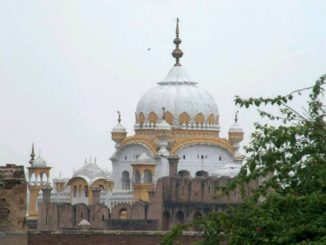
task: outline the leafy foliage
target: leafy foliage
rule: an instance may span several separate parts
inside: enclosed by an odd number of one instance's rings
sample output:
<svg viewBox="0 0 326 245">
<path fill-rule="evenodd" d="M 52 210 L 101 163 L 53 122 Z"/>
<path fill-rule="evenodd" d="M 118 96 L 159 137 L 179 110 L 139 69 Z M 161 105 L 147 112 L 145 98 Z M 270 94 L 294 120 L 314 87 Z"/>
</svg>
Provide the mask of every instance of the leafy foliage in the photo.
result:
<svg viewBox="0 0 326 245">
<path fill-rule="evenodd" d="M 326 76 L 322 76 L 313 87 L 295 91 L 285 96 L 278 96 L 275 98 L 257 98 L 243 99 L 236 97 L 235 101 L 237 105 L 248 107 L 252 106 L 261 107 L 261 105 L 273 105 L 279 107 L 280 115 L 274 115 L 263 110 L 259 110 L 260 115 L 274 121 L 278 121 L 280 125 L 278 126 L 255 124 L 255 131 L 252 136 L 252 140 L 246 150 L 249 155 L 244 166 L 236 180 L 232 183 L 233 187 L 237 184 L 241 184 L 251 180 L 264 179 L 260 186 L 258 195 L 265 195 L 266 191 L 272 189 L 276 192 L 286 194 L 302 195 L 317 191 L 321 193 L 325 193 L 326 159 L 326 133 L 325 108 L 322 102 L 325 80 Z M 285 103 L 294 99 L 294 95 L 299 94 L 304 90 L 311 89 L 306 116 L 298 112 Z"/>
<path fill-rule="evenodd" d="M 287 95 L 273 98 L 255 98 L 243 99 L 237 96 L 234 102 L 241 107 L 256 107 L 261 117 L 269 119 L 273 123 L 265 124 L 255 123 L 255 131 L 252 135 L 251 141 L 246 148 L 247 156 L 245 162 L 238 175 L 225 190 L 226 194 L 230 191 L 240 186 L 244 199 L 242 204 L 225 212 L 212 213 L 203 218 L 199 225 L 204 233 L 204 240 L 199 244 L 218 244 L 223 241 L 231 244 L 326 244 L 326 136 L 325 107 L 323 94 L 326 76 L 325 74 L 311 87 L 294 91 Z M 289 105 L 292 101 L 304 91 L 310 92 L 306 108 L 303 112 L 299 112 Z M 259 185 L 250 196 L 246 195 L 245 188 L 246 184 L 259 180 Z M 269 108 L 278 108 L 278 114 L 263 110 L 262 107 Z"/>
<path fill-rule="evenodd" d="M 179 243 L 175 241 L 178 239 L 178 238 L 182 233 L 185 230 L 191 225 L 189 224 L 178 224 L 180 225 L 175 225 L 168 234 L 164 236 L 160 243 L 162 245 L 173 245 L 173 244 L 177 245 Z"/>
</svg>

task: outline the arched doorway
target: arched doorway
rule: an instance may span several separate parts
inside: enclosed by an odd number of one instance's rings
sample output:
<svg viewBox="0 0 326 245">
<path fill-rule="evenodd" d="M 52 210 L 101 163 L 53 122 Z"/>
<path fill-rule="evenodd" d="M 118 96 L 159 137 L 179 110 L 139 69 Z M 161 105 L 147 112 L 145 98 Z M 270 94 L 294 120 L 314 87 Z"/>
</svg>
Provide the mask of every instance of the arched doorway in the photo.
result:
<svg viewBox="0 0 326 245">
<path fill-rule="evenodd" d="M 183 224 L 185 222 L 185 218 L 183 213 L 181 210 L 177 212 L 176 217 L 176 224 Z"/>
<path fill-rule="evenodd" d="M 198 211 L 194 211 L 196 212 L 193 214 L 193 220 L 199 220 L 202 216 L 201 212 L 197 210 Z"/>
<path fill-rule="evenodd" d="M 168 211 L 164 211 L 162 215 L 162 230 L 169 230 L 170 226 L 170 218 L 171 220 L 170 213 Z"/>
<path fill-rule="evenodd" d="M 128 219 L 128 213 L 126 209 L 121 209 L 119 213 L 119 219 L 124 219 L 122 220 L 127 219 Z"/>
<path fill-rule="evenodd" d="M 199 221 L 200 221 L 202 217 L 202 213 L 201 212 L 197 210 L 197 211 L 194 212 L 193 217 L 193 222 L 194 226 L 193 224 L 193 229 L 198 231 L 199 229 L 200 231 L 199 226 Z"/>
</svg>

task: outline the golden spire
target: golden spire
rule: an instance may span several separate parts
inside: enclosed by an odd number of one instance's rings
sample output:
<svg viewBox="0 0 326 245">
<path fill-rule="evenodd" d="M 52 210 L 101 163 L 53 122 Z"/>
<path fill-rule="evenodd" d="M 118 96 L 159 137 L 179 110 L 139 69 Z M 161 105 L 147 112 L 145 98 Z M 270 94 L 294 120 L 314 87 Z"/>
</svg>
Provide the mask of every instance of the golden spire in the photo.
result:
<svg viewBox="0 0 326 245">
<path fill-rule="evenodd" d="M 238 115 L 239 111 L 236 111 L 235 116 L 235 121 L 234 119 L 235 123 L 236 125 L 238 121 Z"/>
<path fill-rule="evenodd" d="M 118 115 L 118 122 L 120 125 L 121 121 L 121 114 L 119 110 L 117 111 Z"/>
<path fill-rule="evenodd" d="M 173 50 L 172 55 L 176 60 L 176 62 L 174 66 L 181 66 L 181 63 L 180 65 L 179 60 L 183 55 L 183 53 L 181 49 L 179 49 L 179 45 L 180 45 L 182 41 L 181 40 L 179 37 L 179 18 L 177 18 L 176 31 L 176 37 L 173 42 L 176 46 L 177 47 Z"/>
<path fill-rule="evenodd" d="M 31 165 L 33 162 L 35 157 L 34 148 L 34 143 L 32 143 L 32 147 L 31 156 L 30 154 L 31 158 L 29 162 Z"/>
</svg>

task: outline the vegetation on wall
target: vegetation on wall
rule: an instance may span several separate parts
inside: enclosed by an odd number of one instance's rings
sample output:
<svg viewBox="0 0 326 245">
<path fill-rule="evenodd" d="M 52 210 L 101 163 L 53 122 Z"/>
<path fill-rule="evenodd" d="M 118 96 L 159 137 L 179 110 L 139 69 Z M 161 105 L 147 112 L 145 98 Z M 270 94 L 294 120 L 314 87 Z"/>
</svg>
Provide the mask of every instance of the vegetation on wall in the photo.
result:
<svg viewBox="0 0 326 245">
<path fill-rule="evenodd" d="M 269 122 L 264 124 L 260 123 L 255 123 L 255 129 L 250 142 L 246 148 L 247 156 L 238 176 L 223 190 L 226 195 L 237 187 L 241 187 L 244 202 L 236 208 L 232 208 L 224 212 L 213 212 L 201 219 L 199 223 L 180 226 L 175 226 L 169 234 L 162 239 L 162 244 L 172 244 L 182 230 L 195 225 L 203 231 L 205 239 L 198 244 L 217 244 L 221 243 L 236 244 L 326 244 L 326 120 L 324 90 L 326 75 L 324 75 L 311 87 L 300 89 L 283 96 L 278 96 L 274 98 L 255 98 L 243 99 L 237 96 L 234 101 L 238 106 L 247 108 L 256 107 L 260 116 Z M 292 106 L 294 100 L 305 92 L 309 93 L 306 108 L 298 110 Z M 259 181 L 259 187 L 249 195 L 245 191 L 246 184 L 252 181 Z"/>
</svg>

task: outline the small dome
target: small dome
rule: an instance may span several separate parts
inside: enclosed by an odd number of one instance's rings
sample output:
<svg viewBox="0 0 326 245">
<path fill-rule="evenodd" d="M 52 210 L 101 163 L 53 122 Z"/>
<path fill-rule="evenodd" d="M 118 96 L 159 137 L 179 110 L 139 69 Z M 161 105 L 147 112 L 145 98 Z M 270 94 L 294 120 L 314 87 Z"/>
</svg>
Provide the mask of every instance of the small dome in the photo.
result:
<svg viewBox="0 0 326 245">
<path fill-rule="evenodd" d="M 91 225 L 90 224 L 86 219 L 84 219 L 80 221 L 78 225 L 80 229 L 86 230 L 90 228 Z"/>
<path fill-rule="evenodd" d="M 78 225 L 81 226 L 86 226 L 84 225 L 88 226 L 91 224 L 85 219 L 83 219 L 83 221 L 82 219 Z"/>
<path fill-rule="evenodd" d="M 160 122 L 156 124 L 156 129 L 161 130 L 171 130 L 172 126 L 168 123 L 167 124 L 166 120 L 161 120 Z"/>
<path fill-rule="evenodd" d="M 112 130 L 113 133 L 126 133 L 126 130 L 124 126 L 120 123 L 118 123 Z"/>
<path fill-rule="evenodd" d="M 35 167 L 46 167 L 46 161 L 40 156 L 39 156 L 33 161 L 32 166 Z"/>
<path fill-rule="evenodd" d="M 136 162 L 136 163 L 143 164 L 149 164 L 153 163 L 153 161 L 146 153 L 142 153 L 138 158 Z"/>
<path fill-rule="evenodd" d="M 240 124 L 239 126 L 236 122 L 235 124 L 233 124 L 231 128 L 230 127 L 229 132 L 232 132 L 230 133 L 235 132 L 243 132 L 243 130 L 240 126 Z"/>
<path fill-rule="evenodd" d="M 96 163 L 88 163 L 86 164 L 75 172 L 73 176 L 73 177 L 84 176 L 88 178 L 90 179 L 88 180 L 93 180 L 93 179 L 101 177 L 106 179 L 107 175 L 105 171 L 100 168 Z"/>
</svg>

